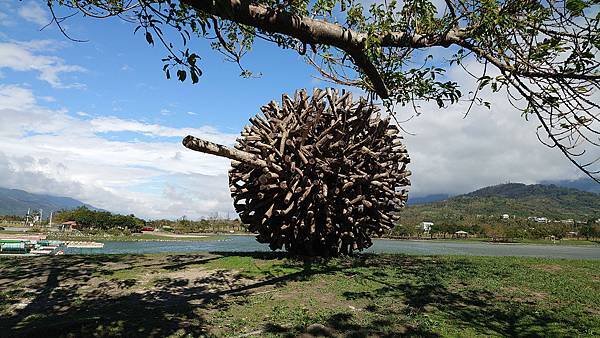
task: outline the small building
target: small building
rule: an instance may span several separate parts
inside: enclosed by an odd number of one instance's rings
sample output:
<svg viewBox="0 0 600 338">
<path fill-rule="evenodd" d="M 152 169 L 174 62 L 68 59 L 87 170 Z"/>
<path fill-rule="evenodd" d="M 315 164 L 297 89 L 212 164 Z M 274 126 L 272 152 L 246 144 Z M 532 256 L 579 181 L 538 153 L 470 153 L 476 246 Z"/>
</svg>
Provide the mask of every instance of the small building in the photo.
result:
<svg viewBox="0 0 600 338">
<path fill-rule="evenodd" d="M 434 224 L 433 222 L 422 222 L 419 228 L 424 232 L 430 232 Z"/>
<path fill-rule="evenodd" d="M 502 217 L 503 220 L 508 220 L 510 218 L 509 214 L 503 214 Z"/>
<path fill-rule="evenodd" d="M 74 230 L 79 228 L 79 226 L 77 222 L 75 221 L 66 221 L 62 223 L 61 222 L 60 229 L 62 231 L 69 231 Z"/>
<path fill-rule="evenodd" d="M 468 232 L 460 230 L 454 233 L 457 238 L 467 238 L 468 236 Z"/>
</svg>

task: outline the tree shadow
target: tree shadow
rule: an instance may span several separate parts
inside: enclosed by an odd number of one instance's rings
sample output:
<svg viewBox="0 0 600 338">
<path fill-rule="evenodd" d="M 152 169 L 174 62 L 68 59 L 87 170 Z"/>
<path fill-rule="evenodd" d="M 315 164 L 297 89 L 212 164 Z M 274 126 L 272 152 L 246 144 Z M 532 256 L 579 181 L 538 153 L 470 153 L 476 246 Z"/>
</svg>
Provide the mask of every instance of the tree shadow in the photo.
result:
<svg viewBox="0 0 600 338">
<path fill-rule="evenodd" d="M 481 288 L 469 289 L 470 285 L 458 283 L 454 284 L 447 282 L 447 277 L 458 272 L 465 277 L 476 277 L 478 272 L 475 266 L 467 260 L 439 261 L 408 256 L 392 255 L 376 255 L 366 254 L 356 258 L 340 266 L 338 272 L 357 281 L 372 281 L 380 285 L 376 289 L 368 291 L 346 291 L 341 294 L 344 299 L 351 301 L 362 301 L 368 304 L 363 310 L 372 314 L 358 319 L 356 312 L 346 310 L 336 311 L 325 318 L 316 315 L 311 322 L 320 324 L 316 333 L 310 332 L 311 325 L 287 327 L 271 322 L 264 325 L 264 332 L 285 336 L 295 336 L 307 333 L 317 336 L 372 337 L 396 337 L 400 336 L 435 337 L 440 336 L 439 324 L 430 323 L 432 315 L 439 314 L 454 327 L 466 328 L 483 335 L 523 337 L 544 336 L 576 336 L 584 334 L 590 330 L 585 321 L 575 315 L 567 319 L 550 310 L 539 308 L 533 299 L 516 300 L 507 298 L 494 291 Z M 376 305 L 383 299 L 396 300 L 404 305 L 398 308 Z M 494 278 L 502 279 L 510 275 L 510 271 L 497 271 Z"/>
<path fill-rule="evenodd" d="M 0 311 L 8 306 L 13 312 L 0 317 L 0 332 L 10 332 L 12 336 L 128 336 L 159 337 L 173 335 L 197 336 L 211 334 L 206 314 L 226 310 L 233 304 L 245 304 L 248 295 L 278 288 L 294 282 L 313 281 L 332 275 L 339 275 L 350 283 L 370 282 L 378 287 L 366 290 L 331 290 L 344 300 L 362 302 L 367 316 L 341 308 L 322 316 L 309 317 L 309 324 L 289 327 L 265 318 L 261 333 L 289 336 L 307 334 L 315 336 L 382 337 L 412 336 L 437 337 L 439 329 L 423 322 L 429 315 L 440 313 L 455 326 L 468 328 L 485 335 L 518 336 L 533 336 L 556 333 L 554 324 L 560 321 L 562 328 L 570 327 L 573 333 L 584 332 L 585 326 L 575 318 L 567 322 L 550 312 L 537 309 L 535 302 L 516 302 L 499 298 L 495 292 L 483 289 L 470 289 L 465 285 L 448 283 L 448 276 L 460 274 L 466 278 L 476 276 L 479 270 L 467 260 L 440 260 L 410 256 L 365 254 L 345 259 L 324 260 L 300 258 L 290 259 L 283 253 L 212 253 L 205 254 L 148 256 L 112 255 L 41 257 L 0 260 Z M 268 271 L 256 276 L 244 276 L 228 270 L 194 270 L 190 275 L 188 270 L 226 256 L 238 256 L 277 262 L 278 270 Z M 157 279 L 127 277 L 106 279 L 114 274 L 137 270 L 145 271 L 160 269 L 167 272 Z M 378 303 L 383 299 L 395 301 L 403 306 L 383 306 Z M 494 278 L 504 278 L 510 271 L 499 271 Z M 16 296 L 24 301 L 18 304 L 10 302 Z"/>
<path fill-rule="evenodd" d="M 267 275 L 253 279 L 243 278 L 231 271 L 218 270 L 207 273 L 199 271 L 194 275 L 179 277 L 169 276 L 148 280 L 141 290 L 130 291 L 143 282 L 136 278 L 110 278 L 115 274 L 120 274 L 161 269 L 169 274 L 184 271 L 189 267 L 199 266 L 224 256 L 211 253 L 207 254 L 148 256 L 126 255 L 102 255 L 47 257 L 22 257 L 0 261 L 3 272 L 0 276 L 0 311 L 9 306 L 11 312 L 0 317 L 0 331 L 11 332 L 11 336 L 84 336 L 88 335 L 158 337 L 183 334 L 197 336 L 207 334 L 206 321 L 202 312 L 224 310 L 228 302 L 221 302 L 224 298 L 242 296 L 259 289 L 281 285 L 304 277 L 304 271 L 278 276 Z M 272 254 L 249 253 L 236 255 L 266 260 L 283 259 L 284 255 L 276 253 Z M 17 298 L 21 300 L 17 305 L 11 301 Z"/>
<path fill-rule="evenodd" d="M 0 330 L 13 336 L 42 336 L 46 337 L 70 335 L 81 336 L 93 335 L 108 336 L 166 336 L 181 330 L 195 336 L 204 333 L 203 318 L 194 313 L 194 307 L 187 302 L 193 295 L 201 295 L 206 292 L 206 285 L 199 285 L 188 288 L 188 282 L 180 279 L 158 280 L 149 290 L 140 292 L 128 292 L 140 283 L 136 278 L 118 278 L 104 279 L 116 273 L 125 273 L 139 269 L 146 271 L 161 269 L 168 271 L 178 271 L 192 265 L 200 265 L 219 257 L 214 255 L 170 255 L 144 259 L 145 256 L 125 255 L 90 255 L 86 256 L 41 257 L 17 257 L 0 260 L 0 311 L 9 308 L 11 312 L 0 317 Z M 17 304 L 14 299 L 20 299 Z"/>
</svg>

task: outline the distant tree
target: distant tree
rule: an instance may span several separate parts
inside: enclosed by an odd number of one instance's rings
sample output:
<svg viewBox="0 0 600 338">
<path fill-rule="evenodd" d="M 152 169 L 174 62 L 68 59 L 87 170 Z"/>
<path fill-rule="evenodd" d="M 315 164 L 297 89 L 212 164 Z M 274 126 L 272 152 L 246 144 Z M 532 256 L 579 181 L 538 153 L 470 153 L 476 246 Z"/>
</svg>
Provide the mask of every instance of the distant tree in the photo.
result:
<svg viewBox="0 0 600 338">
<path fill-rule="evenodd" d="M 488 237 L 496 240 L 500 239 L 504 239 L 508 237 L 506 233 L 506 228 L 499 225 L 494 225 L 487 223 L 489 224 L 484 224 L 482 227 L 484 234 Z"/>
<path fill-rule="evenodd" d="M 408 237 L 412 235 L 411 228 L 410 226 L 402 224 L 400 224 L 398 225 L 392 229 L 393 233 L 393 235 L 398 236 L 404 237 Z"/>
<path fill-rule="evenodd" d="M 545 225 L 548 229 L 549 236 L 553 236 L 557 239 L 561 239 L 565 237 L 570 230 L 570 227 L 566 224 L 559 222 L 558 223 L 554 222 L 552 223 L 548 223 Z"/>
<path fill-rule="evenodd" d="M 483 233 L 483 229 L 481 225 L 477 223 L 470 223 L 472 224 L 468 227 L 467 228 L 471 234 L 478 235 L 484 234 Z"/>
<path fill-rule="evenodd" d="M 2 215 L 0 218 L 1 221 L 14 222 L 21 222 L 25 221 L 25 217 L 24 216 L 14 215 Z"/>
<path fill-rule="evenodd" d="M 596 237 L 600 237 L 600 226 L 594 222 L 596 221 L 591 219 L 590 218 L 580 229 L 580 235 L 584 237 L 588 240 L 591 238 Z"/>
<path fill-rule="evenodd" d="M 598 0 L 455 0 L 435 1 L 431 0 L 379 1 L 368 3 L 357 0 L 49 0 L 47 4 L 54 17 L 54 21 L 65 35 L 64 20 L 78 12 L 93 18 L 118 17 L 137 26 L 134 31 L 140 33 L 149 44 L 161 43 L 167 50 L 163 69 L 167 78 L 174 76 L 181 81 L 198 82 L 202 72 L 200 55 L 188 48 L 191 37 L 207 38 L 214 49 L 239 66 L 242 77 L 253 77 L 254 73 L 243 66 L 242 57 L 251 50 L 256 38 L 268 41 L 284 49 L 295 50 L 327 80 L 339 84 L 359 87 L 378 96 L 389 107 L 394 104 L 407 105 L 418 111 L 421 101 L 434 101 L 441 107 L 464 100 L 470 101 L 469 111 L 474 104 L 491 105 L 479 97 L 484 88 L 506 93 L 511 103 L 522 112 L 524 117 L 538 119 L 538 140 L 551 147 L 556 147 L 583 172 L 600 182 L 600 173 L 586 155 L 600 144 L 600 112 L 596 94 L 600 86 L 598 49 L 600 45 Z M 461 69 L 476 79 L 477 84 L 465 96 L 456 82 L 441 80 L 446 70 L 453 67 Z M 465 63 L 471 59 L 482 64 L 483 71 L 476 73 Z M 447 56 L 434 47 L 448 48 Z M 77 12 L 61 12 L 65 7 Z"/>
<path fill-rule="evenodd" d="M 435 221 L 431 227 L 430 232 L 431 238 L 434 235 L 438 236 L 441 235 L 444 237 L 442 238 L 446 238 L 446 228 L 439 221 Z"/>
<path fill-rule="evenodd" d="M 91 210 L 83 205 L 73 210 L 61 210 L 55 214 L 55 219 L 57 223 L 68 221 L 76 221 L 82 229 L 111 230 L 109 229 L 126 230 L 134 232 L 139 231 L 145 225 L 145 221 L 136 217 L 132 214 L 126 215 L 113 214 L 106 211 L 99 211 Z"/>
</svg>

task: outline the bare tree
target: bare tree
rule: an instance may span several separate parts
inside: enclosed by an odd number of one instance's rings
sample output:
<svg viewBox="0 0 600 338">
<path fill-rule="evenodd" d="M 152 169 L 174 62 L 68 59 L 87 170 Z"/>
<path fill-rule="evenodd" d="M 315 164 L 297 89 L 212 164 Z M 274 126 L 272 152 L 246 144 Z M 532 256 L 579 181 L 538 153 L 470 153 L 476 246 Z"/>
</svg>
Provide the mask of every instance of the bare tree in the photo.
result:
<svg viewBox="0 0 600 338">
<path fill-rule="evenodd" d="M 456 0 L 434 1 L 429 0 L 379 1 L 367 6 L 361 0 L 154 0 L 49 0 L 48 4 L 56 23 L 67 36 L 61 25 L 64 20 L 78 13 L 95 18 L 119 17 L 136 25 L 150 45 L 159 42 L 169 53 L 163 60 L 167 79 L 174 70 L 179 80 L 197 82 L 203 73 L 198 61 L 201 57 L 186 47 L 192 36 L 211 40 L 213 48 L 240 66 L 241 76 L 250 77 L 255 75 L 243 66 L 242 58 L 251 49 L 255 39 L 264 39 L 282 48 L 295 50 L 327 80 L 337 84 L 359 87 L 378 96 L 388 108 L 396 104 L 419 107 L 418 102 L 433 100 L 441 107 L 467 99 L 473 104 L 491 105 L 480 97 L 481 89 L 488 87 L 494 92 L 503 92 L 526 119 L 533 117 L 539 122 L 538 139 L 545 145 L 558 148 L 572 163 L 593 179 L 600 182 L 600 159 L 593 156 L 600 145 L 600 115 L 597 95 L 600 81 L 598 50 L 600 44 L 598 2 L 594 0 Z M 456 82 L 441 80 L 449 67 L 460 67 L 477 79 L 477 87 L 464 96 Z M 442 46 L 452 51 L 450 58 L 441 60 L 430 55 L 425 61 L 419 60 L 416 51 L 429 49 Z M 466 58 L 472 58 L 485 65 L 483 74 L 473 74 L 463 65 Z M 181 36 L 180 41 L 167 31 L 166 26 Z M 76 11 L 65 13 L 65 7 Z"/>
</svg>

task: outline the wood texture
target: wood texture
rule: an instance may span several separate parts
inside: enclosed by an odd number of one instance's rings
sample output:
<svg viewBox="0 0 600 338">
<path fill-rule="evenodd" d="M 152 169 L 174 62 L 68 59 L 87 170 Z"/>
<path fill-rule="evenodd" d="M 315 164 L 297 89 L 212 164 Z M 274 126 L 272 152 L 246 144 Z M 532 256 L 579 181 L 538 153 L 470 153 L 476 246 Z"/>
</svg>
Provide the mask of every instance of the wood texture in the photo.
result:
<svg viewBox="0 0 600 338">
<path fill-rule="evenodd" d="M 273 101 L 261 108 L 262 113 L 250 119 L 250 124 L 244 128 L 233 149 L 207 142 L 188 136 L 183 142 L 188 148 L 230 158 L 235 160 L 229 173 L 231 194 L 241 221 L 247 224 L 250 231 L 258 233 L 257 241 L 269 244 L 271 249 L 284 249 L 295 254 L 315 256 L 335 256 L 365 249 L 372 245 L 371 237 L 383 235 L 395 225 L 399 218 L 398 213 L 406 203 L 410 172 L 405 167 L 410 161 L 397 127 L 381 116 L 378 107 L 361 98 L 355 102 L 349 92 L 340 94 L 333 90 L 315 90 L 311 98 L 305 91 L 298 91 L 293 98 L 283 95 L 281 105 Z"/>
</svg>

